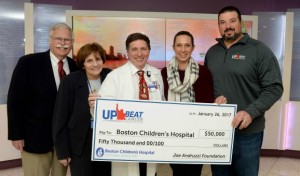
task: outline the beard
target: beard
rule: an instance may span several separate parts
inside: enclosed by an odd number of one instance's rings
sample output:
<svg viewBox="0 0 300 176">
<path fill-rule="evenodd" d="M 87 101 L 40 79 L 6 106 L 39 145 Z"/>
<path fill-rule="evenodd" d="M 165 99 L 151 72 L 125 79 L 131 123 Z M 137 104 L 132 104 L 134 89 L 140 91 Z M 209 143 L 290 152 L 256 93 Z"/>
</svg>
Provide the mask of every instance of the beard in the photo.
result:
<svg viewBox="0 0 300 176">
<path fill-rule="evenodd" d="M 239 33 L 234 31 L 236 30 L 233 28 L 229 28 L 225 30 L 223 35 L 222 36 L 223 39 L 228 42 L 233 42 L 241 36 L 242 34 L 240 31 Z M 226 36 L 225 33 L 229 30 L 233 31 L 233 34 L 230 36 Z"/>
</svg>

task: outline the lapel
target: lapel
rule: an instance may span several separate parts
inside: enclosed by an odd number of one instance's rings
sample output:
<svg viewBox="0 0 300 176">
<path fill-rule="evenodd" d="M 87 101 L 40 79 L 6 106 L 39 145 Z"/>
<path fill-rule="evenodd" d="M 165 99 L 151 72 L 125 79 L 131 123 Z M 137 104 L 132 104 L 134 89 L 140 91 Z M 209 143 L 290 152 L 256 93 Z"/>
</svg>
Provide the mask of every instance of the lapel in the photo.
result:
<svg viewBox="0 0 300 176">
<path fill-rule="evenodd" d="M 57 92 L 57 89 L 55 80 L 52 66 L 50 56 L 50 50 L 49 50 L 44 53 L 44 57 L 42 58 L 45 58 L 43 63 L 41 67 L 43 73 L 44 71 L 45 75 L 45 79 L 48 80 L 47 82 L 50 89 L 56 92 Z"/>
<path fill-rule="evenodd" d="M 78 75 L 78 78 L 75 78 L 79 81 L 77 81 L 77 85 L 76 89 L 77 95 L 81 101 L 85 102 L 88 101 L 89 92 L 86 73 L 85 74 L 85 70 L 81 70 Z"/>
<path fill-rule="evenodd" d="M 72 72 L 79 70 L 79 68 L 73 59 L 72 59 L 68 57 L 67 58 L 68 65 L 71 73 Z"/>
<path fill-rule="evenodd" d="M 49 88 L 57 93 L 57 89 L 55 80 L 52 65 L 50 55 L 50 50 L 49 50 L 45 52 L 44 51 L 42 59 L 43 58 L 44 58 L 41 67 L 41 71 L 45 73 L 45 78 L 47 81 Z M 67 61 L 69 66 L 70 72 L 72 72 L 78 70 L 78 68 L 74 61 L 71 58 L 67 57 Z"/>
</svg>

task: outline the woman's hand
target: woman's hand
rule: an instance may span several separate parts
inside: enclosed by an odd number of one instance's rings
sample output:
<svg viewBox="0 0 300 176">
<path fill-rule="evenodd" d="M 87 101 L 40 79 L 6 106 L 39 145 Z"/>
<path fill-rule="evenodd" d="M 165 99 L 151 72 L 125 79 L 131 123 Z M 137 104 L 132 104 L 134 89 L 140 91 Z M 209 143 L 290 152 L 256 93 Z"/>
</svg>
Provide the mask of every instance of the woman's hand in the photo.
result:
<svg viewBox="0 0 300 176">
<path fill-rule="evenodd" d="M 90 92 L 88 99 L 89 104 L 90 108 L 90 112 L 93 118 L 94 114 L 93 116 L 94 113 L 94 109 L 95 101 L 99 96 L 100 98 L 100 95 L 97 95 L 95 91 L 91 93 Z"/>
<path fill-rule="evenodd" d="M 224 96 L 222 95 L 216 98 L 214 103 L 219 104 L 226 104 L 227 102 L 227 98 Z"/>
<path fill-rule="evenodd" d="M 69 158 L 60 160 L 59 161 L 62 165 L 66 167 L 70 162 L 71 160 L 71 158 Z"/>
<path fill-rule="evenodd" d="M 97 95 L 95 91 L 91 93 L 90 92 L 88 99 L 89 104 L 90 108 L 93 108 L 95 104 L 95 100 L 99 97 L 101 96 L 99 95 Z"/>
</svg>

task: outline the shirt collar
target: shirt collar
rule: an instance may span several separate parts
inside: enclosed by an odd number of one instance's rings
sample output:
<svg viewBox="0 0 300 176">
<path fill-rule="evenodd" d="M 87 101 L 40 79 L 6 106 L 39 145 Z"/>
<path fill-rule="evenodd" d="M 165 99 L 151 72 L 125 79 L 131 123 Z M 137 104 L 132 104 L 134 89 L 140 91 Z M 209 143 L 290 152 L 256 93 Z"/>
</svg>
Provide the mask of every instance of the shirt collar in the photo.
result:
<svg viewBox="0 0 300 176">
<path fill-rule="evenodd" d="M 60 61 L 50 50 L 50 57 L 52 62 L 58 64 L 59 60 Z M 66 58 L 65 57 L 62 61 L 65 63 L 66 62 Z"/>
<path fill-rule="evenodd" d="M 137 74 L 137 70 L 138 71 L 141 69 L 137 69 L 130 61 L 128 62 L 131 72 L 132 76 L 133 75 Z M 142 70 L 146 73 L 148 71 L 149 71 L 147 62 L 145 66 Z"/>
<path fill-rule="evenodd" d="M 246 44 L 250 37 L 248 34 L 249 33 L 243 33 L 244 36 L 237 42 L 233 45 L 238 44 Z M 216 41 L 223 44 L 224 45 L 225 45 L 223 39 L 224 38 L 216 38 Z"/>
</svg>

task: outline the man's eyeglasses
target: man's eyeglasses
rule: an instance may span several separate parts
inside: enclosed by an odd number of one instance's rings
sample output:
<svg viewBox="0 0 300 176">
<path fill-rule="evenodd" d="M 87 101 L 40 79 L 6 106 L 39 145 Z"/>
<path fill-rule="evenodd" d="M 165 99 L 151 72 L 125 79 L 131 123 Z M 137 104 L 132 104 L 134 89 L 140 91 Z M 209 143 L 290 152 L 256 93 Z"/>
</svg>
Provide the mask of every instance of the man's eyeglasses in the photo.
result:
<svg viewBox="0 0 300 176">
<path fill-rule="evenodd" d="M 53 39 L 57 42 L 62 42 L 65 41 L 63 42 L 68 43 L 72 42 L 72 39 L 59 37 L 50 37 Z"/>
</svg>

